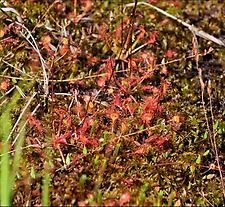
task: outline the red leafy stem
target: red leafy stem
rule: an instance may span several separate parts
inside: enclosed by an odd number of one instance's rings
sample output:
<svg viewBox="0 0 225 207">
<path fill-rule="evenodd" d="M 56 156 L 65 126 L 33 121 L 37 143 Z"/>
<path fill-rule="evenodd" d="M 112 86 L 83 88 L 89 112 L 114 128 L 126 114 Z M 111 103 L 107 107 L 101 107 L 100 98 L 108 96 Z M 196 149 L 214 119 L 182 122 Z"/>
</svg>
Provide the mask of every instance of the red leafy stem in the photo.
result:
<svg viewBox="0 0 225 207">
<path fill-rule="evenodd" d="M 162 105 L 161 107 L 159 102 L 160 100 L 159 96 L 156 97 L 145 97 L 144 101 L 144 105 L 142 111 L 141 118 L 143 122 L 147 125 L 150 125 L 155 116 L 156 116 L 162 112 L 163 110 Z"/>
<path fill-rule="evenodd" d="M 36 128 L 37 130 L 40 134 L 41 135 L 43 135 L 44 131 L 44 129 L 42 125 L 40 120 L 38 120 L 31 112 L 28 116 L 28 124 L 32 127 Z"/>
<path fill-rule="evenodd" d="M 71 137 L 72 133 L 73 132 L 69 131 L 64 134 L 60 136 L 55 135 L 54 139 L 53 137 L 53 143 L 52 141 L 53 146 L 55 149 L 59 149 L 60 147 L 60 145 L 67 145 L 67 139 Z"/>
<path fill-rule="evenodd" d="M 89 117 L 86 116 L 83 122 L 80 126 L 78 126 L 76 131 L 78 136 L 77 142 L 78 141 L 84 145 L 85 146 L 90 145 L 95 147 L 99 145 L 99 140 L 94 136 L 90 136 L 89 132 L 88 132 L 90 128 L 93 124 L 94 119 L 95 121 L 95 116 Z M 96 129 L 96 131 L 98 131 L 100 126 L 101 125 L 97 124 Z"/>
<path fill-rule="evenodd" d="M 62 109 L 56 109 L 55 111 L 58 115 L 59 116 L 58 123 L 58 128 L 57 130 L 55 129 L 55 134 L 54 132 L 52 144 L 55 149 L 59 149 L 60 147 L 60 145 L 66 145 L 67 143 L 67 139 L 71 137 L 72 135 L 72 129 L 71 131 L 72 123 L 72 119 L 68 112 L 66 110 Z M 56 128 L 54 126 L 55 122 L 55 120 L 53 123 L 53 128 Z M 64 131 L 64 132 L 62 135 L 61 132 Z M 57 135 L 56 132 L 56 130 L 57 131 Z"/>
</svg>

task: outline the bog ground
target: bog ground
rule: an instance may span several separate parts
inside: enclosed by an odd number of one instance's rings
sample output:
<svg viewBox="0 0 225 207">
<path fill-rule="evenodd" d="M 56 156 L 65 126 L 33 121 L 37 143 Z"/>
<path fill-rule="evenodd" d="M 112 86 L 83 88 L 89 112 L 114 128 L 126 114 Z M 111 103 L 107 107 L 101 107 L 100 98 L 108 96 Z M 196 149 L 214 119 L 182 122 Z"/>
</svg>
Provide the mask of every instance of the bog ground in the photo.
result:
<svg viewBox="0 0 225 207">
<path fill-rule="evenodd" d="M 191 206 L 195 205 L 212 206 L 224 204 L 225 195 L 224 184 L 225 160 L 224 145 L 225 127 L 225 7 L 223 1 L 184 1 L 168 0 L 162 1 L 152 0 L 141 2 L 122 0 L 111 1 L 73 0 L 59 1 L 12 0 L 0 2 L 0 143 L 1 161 L 0 197 L 1 205 L 43 205 L 116 206 L 120 205 L 155 206 Z"/>
</svg>

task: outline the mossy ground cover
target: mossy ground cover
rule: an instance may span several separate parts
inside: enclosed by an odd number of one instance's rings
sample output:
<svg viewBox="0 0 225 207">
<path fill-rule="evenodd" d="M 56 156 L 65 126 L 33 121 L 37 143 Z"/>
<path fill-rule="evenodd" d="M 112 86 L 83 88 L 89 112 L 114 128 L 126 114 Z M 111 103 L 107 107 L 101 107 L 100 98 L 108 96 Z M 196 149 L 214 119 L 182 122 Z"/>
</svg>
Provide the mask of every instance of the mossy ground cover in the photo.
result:
<svg viewBox="0 0 225 207">
<path fill-rule="evenodd" d="M 224 178 L 225 164 L 224 143 L 225 127 L 224 114 L 225 98 L 224 87 L 225 49 L 217 44 L 196 36 L 181 24 L 150 8 L 141 5 L 127 6 L 133 1 L 93 1 L 89 0 L 77 1 L 37 1 L 33 0 L 21 1 L 12 0 L 1 4 L 0 45 L 1 135 L 1 168 L 8 162 L 8 173 L 13 179 L 7 177 L 1 169 L 1 177 L 11 180 L 11 198 L 4 198 L 3 188 L 7 188 L 6 182 L 1 181 L 1 203 L 7 199 L 14 205 L 151 205 L 159 206 L 166 205 L 219 205 L 224 203 Z M 151 1 L 149 3 L 224 41 L 225 27 L 225 8 L 223 2 L 207 1 Z"/>
</svg>

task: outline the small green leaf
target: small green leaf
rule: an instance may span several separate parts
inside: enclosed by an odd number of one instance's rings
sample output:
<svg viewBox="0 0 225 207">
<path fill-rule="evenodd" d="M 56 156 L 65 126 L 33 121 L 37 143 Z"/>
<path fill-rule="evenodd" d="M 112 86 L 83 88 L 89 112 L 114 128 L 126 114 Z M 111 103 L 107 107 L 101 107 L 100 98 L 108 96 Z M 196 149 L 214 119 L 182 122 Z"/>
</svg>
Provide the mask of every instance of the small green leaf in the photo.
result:
<svg viewBox="0 0 225 207">
<path fill-rule="evenodd" d="M 208 138 L 208 132 L 206 131 L 203 136 L 204 139 Z"/>
<path fill-rule="evenodd" d="M 36 174 L 34 166 L 31 167 L 31 173 L 30 171 L 31 178 L 35 179 L 36 178 Z"/>
<path fill-rule="evenodd" d="M 96 120 L 94 120 L 93 125 L 90 132 L 90 136 L 94 136 L 93 135 L 96 130 L 96 128 L 98 121 Z"/>
<path fill-rule="evenodd" d="M 178 148 L 181 149 L 183 149 L 184 145 L 185 144 L 180 144 Z"/>
<path fill-rule="evenodd" d="M 71 155 L 68 153 L 66 157 L 66 165 L 70 165 L 71 161 Z"/>
<path fill-rule="evenodd" d="M 201 162 L 201 155 L 198 155 L 198 158 L 196 160 L 196 164 L 200 164 Z"/>
<path fill-rule="evenodd" d="M 215 177 L 215 174 L 209 174 L 209 176 L 208 174 L 206 178 L 208 179 L 211 179 Z"/>
<path fill-rule="evenodd" d="M 7 74 L 8 70 L 8 68 L 7 68 L 2 72 L 1 76 L 2 74 L 3 76 Z"/>
<path fill-rule="evenodd" d="M 219 121 L 217 119 L 214 125 L 214 129 L 218 129 L 219 125 Z"/>
<path fill-rule="evenodd" d="M 203 156 L 207 156 L 209 154 L 210 150 L 207 150 L 203 155 Z"/>
<path fill-rule="evenodd" d="M 112 158 L 113 162 L 114 162 L 119 152 L 119 151 L 121 144 L 122 143 L 118 143 L 115 148 L 113 154 Z"/>
<path fill-rule="evenodd" d="M 218 134 L 222 134 L 223 133 L 223 129 L 221 128 L 218 129 Z"/>
<path fill-rule="evenodd" d="M 87 155 L 88 152 L 86 146 L 84 146 L 83 150 L 83 154 L 86 155 Z"/>
<path fill-rule="evenodd" d="M 98 166 L 99 164 L 99 155 L 96 155 L 95 159 L 94 160 L 94 166 Z"/>
<path fill-rule="evenodd" d="M 86 174 L 82 174 L 80 178 L 79 182 L 82 188 L 84 188 L 85 184 L 87 180 L 87 175 Z"/>
<path fill-rule="evenodd" d="M 193 165 L 189 167 L 191 168 L 190 169 L 191 173 L 194 173 L 195 171 L 195 166 Z"/>
<path fill-rule="evenodd" d="M 158 194 L 158 198 L 161 200 L 163 197 L 163 191 L 161 189 Z"/>
<path fill-rule="evenodd" d="M 119 64 L 117 64 L 116 67 L 116 71 L 120 70 L 119 69 Z"/>
<path fill-rule="evenodd" d="M 98 206 L 101 206 L 102 204 L 102 194 L 101 190 L 98 190 L 97 195 L 97 200 Z"/>
<path fill-rule="evenodd" d="M 148 190 L 149 186 L 149 184 L 147 183 L 145 183 L 140 190 L 139 199 L 139 203 L 137 204 L 141 206 L 142 204 L 143 206 L 146 196 L 146 191 Z"/>
<path fill-rule="evenodd" d="M 12 81 L 15 85 L 17 82 L 18 81 L 14 78 L 12 78 Z"/>
<path fill-rule="evenodd" d="M 164 157 L 167 158 L 168 158 L 169 154 L 168 150 L 167 152 L 164 153 Z"/>
<path fill-rule="evenodd" d="M 166 206 L 173 206 L 174 199 L 175 193 L 175 191 L 172 191 L 170 194 L 168 202 L 168 205 Z"/>
<path fill-rule="evenodd" d="M 104 141 L 105 140 L 107 140 L 109 136 L 109 132 L 108 131 L 104 131 L 103 134 Z"/>
<path fill-rule="evenodd" d="M 164 194 L 162 190 L 161 190 L 158 192 L 157 203 L 154 204 L 154 206 L 162 206 L 161 202 L 163 197 L 163 193 Z"/>
<path fill-rule="evenodd" d="M 198 137 L 195 137 L 194 142 L 194 143 L 198 141 Z"/>
</svg>

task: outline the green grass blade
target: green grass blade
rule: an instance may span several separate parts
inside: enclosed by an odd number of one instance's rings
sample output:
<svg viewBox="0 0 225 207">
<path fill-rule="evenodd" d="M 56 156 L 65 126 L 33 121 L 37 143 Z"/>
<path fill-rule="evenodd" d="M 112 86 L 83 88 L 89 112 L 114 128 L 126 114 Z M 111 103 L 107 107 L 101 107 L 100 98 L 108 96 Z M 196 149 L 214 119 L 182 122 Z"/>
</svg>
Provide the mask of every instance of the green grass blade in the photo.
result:
<svg viewBox="0 0 225 207">
<path fill-rule="evenodd" d="M 44 176 L 43 184 L 42 189 L 42 205 L 45 206 L 49 206 L 49 188 L 50 182 L 51 178 L 50 180 L 50 176 L 49 172 L 46 172 Z"/>
<path fill-rule="evenodd" d="M 10 179 L 10 164 L 9 166 L 10 161 L 8 151 L 8 143 L 4 143 L 3 146 L 1 160 L 1 174 L 0 184 L 1 188 L 0 198 L 1 202 L 0 203 L 1 206 L 10 206 L 11 204 L 11 186 L 9 181 Z"/>
</svg>

